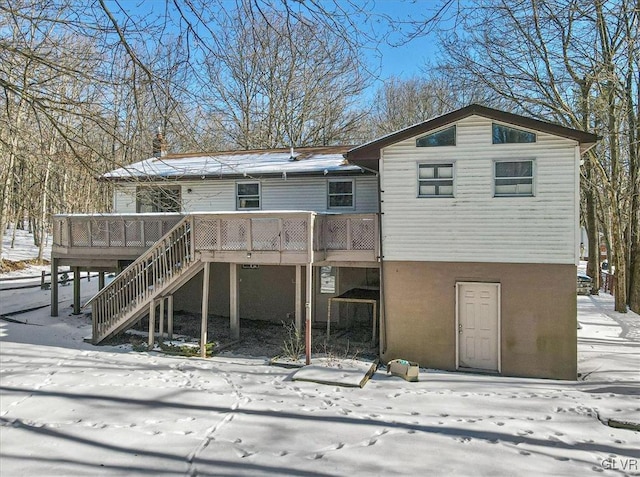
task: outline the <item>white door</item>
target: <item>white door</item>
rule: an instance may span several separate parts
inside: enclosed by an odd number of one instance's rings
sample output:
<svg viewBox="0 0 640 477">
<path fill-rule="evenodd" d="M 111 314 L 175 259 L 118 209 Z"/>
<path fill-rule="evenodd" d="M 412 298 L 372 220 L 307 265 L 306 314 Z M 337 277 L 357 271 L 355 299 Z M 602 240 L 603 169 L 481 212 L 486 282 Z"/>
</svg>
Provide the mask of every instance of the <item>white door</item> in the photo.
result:
<svg viewBox="0 0 640 477">
<path fill-rule="evenodd" d="M 458 283 L 457 287 L 458 363 L 459 367 L 493 371 L 499 371 L 499 313 L 500 285 L 495 283 Z"/>
</svg>

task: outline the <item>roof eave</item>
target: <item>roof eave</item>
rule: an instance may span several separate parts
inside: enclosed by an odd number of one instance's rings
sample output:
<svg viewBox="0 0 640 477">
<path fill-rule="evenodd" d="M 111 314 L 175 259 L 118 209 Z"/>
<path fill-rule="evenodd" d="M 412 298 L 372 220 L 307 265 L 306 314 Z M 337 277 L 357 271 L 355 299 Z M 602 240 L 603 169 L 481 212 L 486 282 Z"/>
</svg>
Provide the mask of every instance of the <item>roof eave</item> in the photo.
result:
<svg viewBox="0 0 640 477">
<path fill-rule="evenodd" d="M 345 158 L 357 165 L 358 161 L 370 162 L 380 160 L 380 152 L 383 148 L 401 141 L 427 132 L 455 122 L 470 116 L 475 115 L 502 122 L 563 137 L 577 141 L 585 151 L 591 148 L 599 139 L 597 135 L 563 126 L 502 111 L 475 104 L 471 105 L 395 132 L 381 138 L 349 150 L 345 154 Z"/>
</svg>

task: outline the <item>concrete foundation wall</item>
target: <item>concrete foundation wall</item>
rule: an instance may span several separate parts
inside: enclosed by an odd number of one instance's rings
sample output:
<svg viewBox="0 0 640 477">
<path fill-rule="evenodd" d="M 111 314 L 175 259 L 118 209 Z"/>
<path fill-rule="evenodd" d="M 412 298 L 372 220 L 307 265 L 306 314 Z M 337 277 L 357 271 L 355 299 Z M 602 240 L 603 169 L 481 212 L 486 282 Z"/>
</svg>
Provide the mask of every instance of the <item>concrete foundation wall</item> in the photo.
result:
<svg viewBox="0 0 640 477">
<path fill-rule="evenodd" d="M 387 349 L 382 358 L 386 360 L 401 358 L 419 362 L 421 366 L 447 370 L 456 370 L 456 282 L 489 282 L 501 284 L 501 341 L 501 371 L 503 375 L 565 379 L 575 380 L 577 371 L 576 266 L 570 265 L 431 262 L 406 262 L 392 261 L 384 264 L 384 282 Z"/>
</svg>

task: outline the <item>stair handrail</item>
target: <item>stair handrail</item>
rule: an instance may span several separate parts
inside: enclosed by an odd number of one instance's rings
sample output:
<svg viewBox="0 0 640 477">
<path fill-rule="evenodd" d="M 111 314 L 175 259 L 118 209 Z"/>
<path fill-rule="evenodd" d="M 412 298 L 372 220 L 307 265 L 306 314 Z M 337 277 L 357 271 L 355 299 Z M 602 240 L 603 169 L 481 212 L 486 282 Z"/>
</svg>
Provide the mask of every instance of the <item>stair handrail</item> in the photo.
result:
<svg viewBox="0 0 640 477">
<path fill-rule="evenodd" d="M 159 239 L 133 262 L 120 272 L 116 278 L 99 291 L 90 299 L 84 304 L 82 308 L 85 308 L 91 304 L 102 294 L 106 294 L 109 290 L 117 285 L 118 277 L 122 276 L 131 269 L 150 258 L 154 251 L 160 247 L 164 241 L 168 238 L 180 227 L 184 225 L 188 222 L 191 222 L 190 232 L 193 237 L 193 216 L 190 214 L 184 217 L 177 223 L 164 235 Z M 193 260 L 193 246 L 190 251 L 190 256 L 192 262 Z"/>
</svg>

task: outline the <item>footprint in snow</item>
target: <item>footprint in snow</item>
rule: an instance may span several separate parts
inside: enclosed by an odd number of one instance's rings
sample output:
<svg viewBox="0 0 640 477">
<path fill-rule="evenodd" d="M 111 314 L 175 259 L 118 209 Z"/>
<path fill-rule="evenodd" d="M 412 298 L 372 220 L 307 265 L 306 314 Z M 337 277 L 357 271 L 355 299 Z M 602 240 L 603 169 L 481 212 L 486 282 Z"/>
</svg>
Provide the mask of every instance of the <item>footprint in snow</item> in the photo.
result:
<svg viewBox="0 0 640 477">
<path fill-rule="evenodd" d="M 531 453 L 527 451 L 523 450 L 522 449 L 519 453 L 524 456 L 528 456 L 532 454 Z"/>
<path fill-rule="evenodd" d="M 241 458 L 245 458 L 254 455 L 254 453 L 252 452 L 250 452 L 240 448 L 236 448 L 238 449 L 235 449 L 236 454 Z"/>
</svg>

